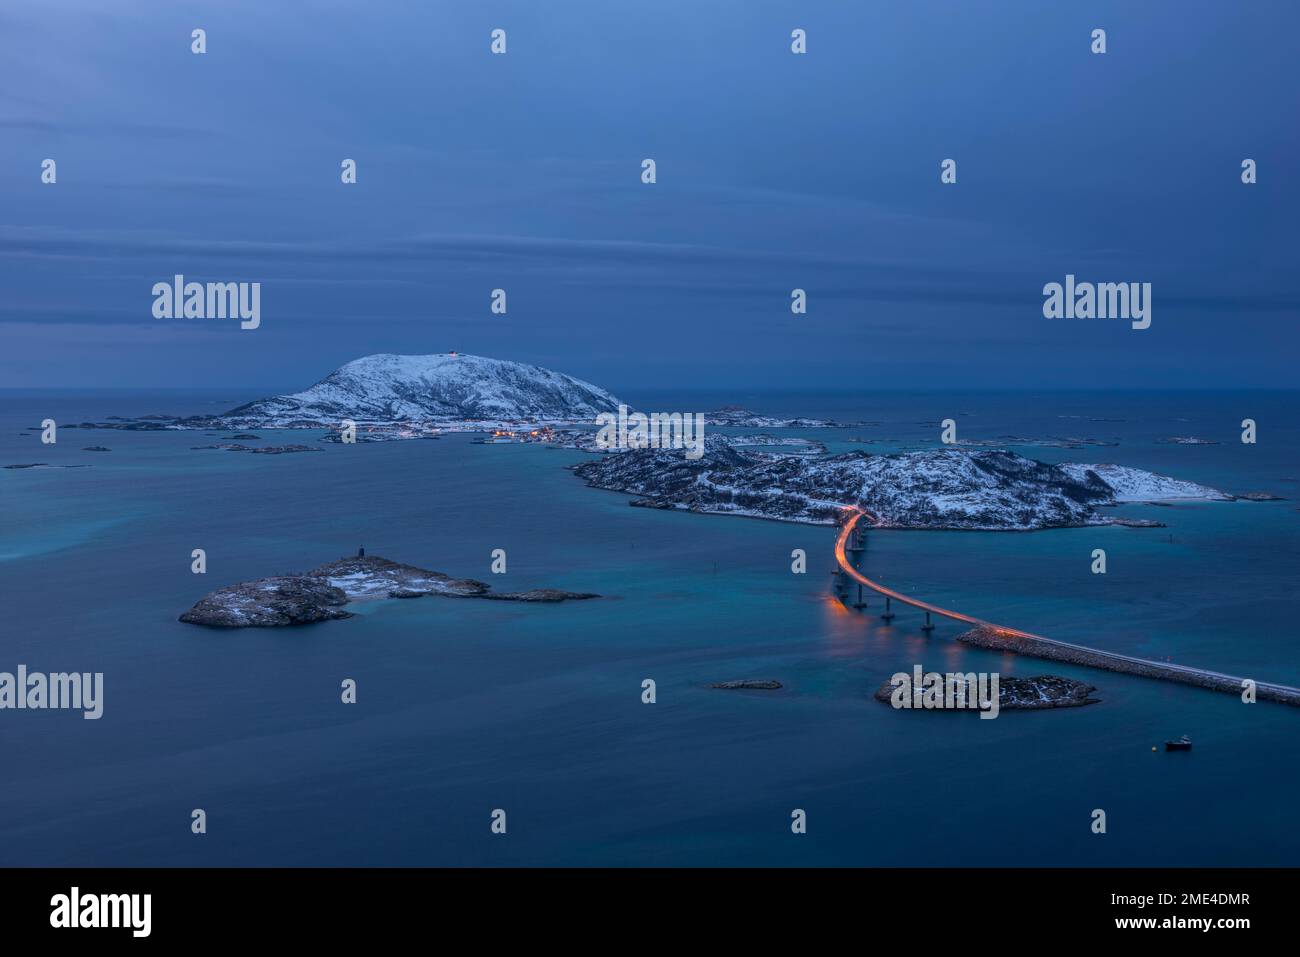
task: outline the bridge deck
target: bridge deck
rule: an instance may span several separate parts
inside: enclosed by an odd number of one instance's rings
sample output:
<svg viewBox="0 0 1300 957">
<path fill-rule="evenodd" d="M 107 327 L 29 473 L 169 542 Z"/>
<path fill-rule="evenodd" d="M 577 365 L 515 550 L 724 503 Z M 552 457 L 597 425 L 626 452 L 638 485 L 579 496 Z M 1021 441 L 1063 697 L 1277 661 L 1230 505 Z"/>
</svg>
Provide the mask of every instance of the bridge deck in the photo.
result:
<svg viewBox="0 0 1300 957">
<path fill-rule="evenodd" d="M 979 646 L 1148 677 L 1174 681 L 1232 693 L 1242 693 L 1247 679 L 1214 671 L 1139 658 L 1065 642 L 998 624 L 910 597 L 867 578 L 848 559 L 845 548 L 848 538 L 866 514 L 856 510 L 842 528 L 835 544 L 835 556 L 840 569 L 854 580 L 891 599 L 936 615 L 988 629 L 996 634 L 996 641 L 982 642 Z M 1254 681 L 1258 697 L 1300 706 L 1300 688 L 1268 682 Z"/>
</svg>

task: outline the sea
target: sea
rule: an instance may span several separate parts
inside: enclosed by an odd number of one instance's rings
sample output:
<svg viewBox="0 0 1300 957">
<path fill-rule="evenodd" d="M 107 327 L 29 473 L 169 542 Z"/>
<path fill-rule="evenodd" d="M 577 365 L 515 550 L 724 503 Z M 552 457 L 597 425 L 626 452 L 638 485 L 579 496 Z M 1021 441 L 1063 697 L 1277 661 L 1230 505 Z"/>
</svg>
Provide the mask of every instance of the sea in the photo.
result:
<svg viewBox="0 0 1300 957">
<path fill-rule="evenodd" d="M 238 390 L 221 393 L 0 393 L 0 465 L 35 463 L 83 468 L 0 469 L 0 671 L 103 672 L 103 717 L 86 721 L 78 711 L 0 710 L 0 866 L 301 865 L 929 866 L 1297 865 L 1300 709 L 1200 689 L 964 647 L 953 641 L 963 625 L 942 619 L 928 636 L 916 609 L 849 608 L 831 596 L 834 528 L 629 507 L 629 495 L 587 488 L 569 469 L 589 455 L 530 444 L 474 444 L 472 435 L 346 446 L 318 442 L 319 434 L 260 431 L 262 445 L 301 441 L 321 451 L 273 456 L 198 449 L 230 433 L 79 430 L 70 425 L 122 415 L 218 413 L 250 398 Z M 960 439 L 1091 438 L 1119 444 L 1076 448 L 1008 443 L 1042 461 L 1120 462 L 1236 493 L 1270 492 L 1283 500 L 1122 505 L 1108 514 L 1162 521 L 1163 528 L 1102 527 L 1028 532 L 871 531 L 862 566 L 871 578 L 941 606 L 1084 645 L 1300 686 L 1300 392 L 905 392 L 626 394 L 635 407 L 700 412 L 731 403 L 769 414 L 864 422 L 847 428 L 778 431 L 872 453 L 938 445 L 941 420 L 953 418 Z M 176 620 L 207 591 L 238 581 L 305 570 L 364 548 L 366 552 L 515 590 L 542 586 L 600 593 L 600 600 L 544 605 L 428 597 L 355 604 L 356 618 L 294 628 L 214 630 Z M 1080 708 L 975 714 L 897 710 L 871 697 L 884 680 L 919 664 L 926 670 L 1061 675 L 1095 684 L 1098 703 Z M 714 681 L 775 678 L 780 691 L 715 691 Z M 1191 752 L 1166 753 L 1162 742 L 1187 733 Z M 42 420 L 60 423 L 56 445 L 41 444 Z M 1243 419 L 1256 422 L 1257 442 L 1241 442 Z M 506 550 L 506 573 L 492 573 L 493 550 Z M 206 574 L 192 572 L 193 550 L 205 550 Z M 1107 552 L 1106 574 L 1091 572 L 1097 548 Z M 807 554 L 807 573 L 792 572 L 794 550 Z M 356 703 L 341 700 L 346 680 L 356 682 Z"/>
</svg>

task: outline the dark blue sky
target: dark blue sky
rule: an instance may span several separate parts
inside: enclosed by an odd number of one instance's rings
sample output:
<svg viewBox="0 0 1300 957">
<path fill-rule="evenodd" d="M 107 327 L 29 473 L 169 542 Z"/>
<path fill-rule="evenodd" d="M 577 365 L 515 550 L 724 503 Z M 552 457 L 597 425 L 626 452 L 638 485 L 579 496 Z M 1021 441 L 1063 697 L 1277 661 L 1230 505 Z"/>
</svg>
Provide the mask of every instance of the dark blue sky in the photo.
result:
<svg viewBox="0 0 1300 957">
<path fill-rule="evenodd" d="M 1148 387 L 1291 386 L 1300 345 L 1297 255 L 1300 92 L 1300 6 L 1293 2 L 777 2 L 726 0 L 303 3 L 49 0 L 0 9 L 0 387 L 304 387 L 347 360 L 367 353 L 460 351 L 546 364 L 612 388 Z M 254 332 L 211 320 L 154 320 L 150 286 L 178 272 L 198 281 L 261 281 L 262 327 Z M 1153 325 L 1043 319 L 1041 286 L 1070 272 L 1082 279 L 1153 283 Z M 790 315 L 791 288 L 809 291 L 809 315 Z M 508 290 L 508 316 L 488 312 L 491 288 Z M 358 185 L 338 182 L 343 157 L 359 161 Z M 489 54 L 489 31 L 508 30 L 508 54 Z M 1259 184 L 1240 184 L 1240 161 L 1258 160 Z M 958 184 L 940 185 L 939 162 L 957 159 Z M 40 161 L 58 160 L 58 185 L 40 184 Z M 1108 54 L 1089 53 L 1092 28 L 1108 30 Z M 809 53 L 790 54 L 792 28 L 808 30 Z M 208 30 L 208 54 L 190 53 L 192 28 Z M 642 158 L 658 161 L 658 184 L 640 184 Z"/>
</svg>

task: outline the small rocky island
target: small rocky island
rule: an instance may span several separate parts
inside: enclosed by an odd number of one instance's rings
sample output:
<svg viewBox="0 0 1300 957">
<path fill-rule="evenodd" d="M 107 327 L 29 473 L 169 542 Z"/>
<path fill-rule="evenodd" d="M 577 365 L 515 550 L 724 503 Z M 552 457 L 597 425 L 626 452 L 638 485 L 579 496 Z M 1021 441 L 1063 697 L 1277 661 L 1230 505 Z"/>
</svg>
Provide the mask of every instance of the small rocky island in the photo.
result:
<svg viewBox="0 0 1300 957">
<path fill-rule="evenodd" d="M 1043 675 L 1021 678 L 1001 675 L 998 682 L 999 710 L 1026 710 L 1077 707 L 1100 702 L 1092 695 L 1097 689 L 1087 683 L 1055 675 Z M 874 694 L 875 699 L 890 704 L 896 687 L 890 680 L 886 680 Z"/>
<path fill-rule="evenodd" d="M 234 452 L 244 452 L 256 454 L 285 454 L 301 452 L 321 452 L 320 448 L 299 444 L 288 444 L 280 446 L 263 446 L 259 447 L 249 446 L 239 443 L 222 443 L 218 444 L 192 447 L 192 450 L 222 450 Z"/>
<path fill-rule="evenodd" d="M 30 469 L 79 468 L 87 468 L 92 467 L 87 465 L 55 465 L 47 463 L 20 463 L 1 466 L 5 469 L 16 470 Z"/>
<path fill-rule="evenodd" d="M 223 628 L 291 626 L 353 617 L 344 606 L 353 601 L 388 598 L 417 598 L 429 595 L 527 602 L 554 602 L 595 598 L 599 595 L 540 588 L 516 593 L 492 593 L 488 584 L 472 579 L 456 579 L 442 573 L 373 556 L 357 556 L 328 563 L 302 575 L 279 576 L 243 582 L 217 589 L 202 598 L 178 618 L 183 622 Z"/>
</svg>

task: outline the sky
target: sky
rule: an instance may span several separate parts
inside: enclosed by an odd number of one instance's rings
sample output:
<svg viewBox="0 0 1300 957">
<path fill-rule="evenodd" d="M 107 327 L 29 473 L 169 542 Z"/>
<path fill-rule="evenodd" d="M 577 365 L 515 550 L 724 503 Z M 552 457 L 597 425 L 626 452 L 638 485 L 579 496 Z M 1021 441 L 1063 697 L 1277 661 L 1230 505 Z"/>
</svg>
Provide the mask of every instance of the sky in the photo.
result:
<svg viewBox="0 0 1300 957">
<path fill-rule="evenodd" d="M 305 388 L 348 360 L 371 353 L 466 352 L 540 364 L 615 389 L 1209 388 L 1293 387 L 1300 342 L 1297 248 L 1300 159 L 1300 6 L 1290 0 L 1045 3 L 1038 0 L 847 2 L 840 0 L 461 0 L 457 1 L 45 0 L 0 9 L 0 388 Z M 1083 281 L 1152 283 L 1152 325 L 1044 318 L 1042 287 L 1069 274 Z M 207 319 L 155 319 L 151 288 L 178 273 L 198 282 L 261 282 L 261 327 Z M 807 290 L 807 314 L 791 314 L 792 289 Z M 1241 183 L 1242 159 L 1258 162 L 1258 183 Z M 957 160 L 957 183 L 940 182 L 941 161 Z M 506 315 L 489 310 L 494 288 L 507 290 Z M 357 183 L 339 181 L 344 158 L 357 160 Z M 206 29 L 207 53 L 191 53 L 192 29 Z M 793 29 L 807 31 L 807 54 L 790 52 Z M 43 159 L 57 160 L 57 183 L 41 183 Z M 642 159 L 656 160 L 657 183 L 641 183 Z M 494 28 L 506 30 L 506 54 L 489 51 Z M 1106 54 L 1091 53 L 1093 29 L 1106 29 Z"/>
</svg>

